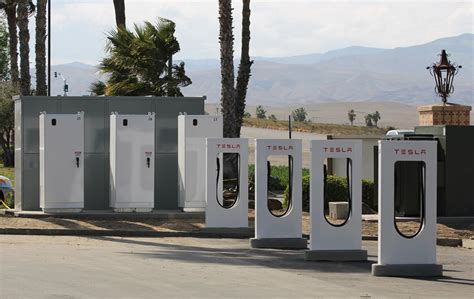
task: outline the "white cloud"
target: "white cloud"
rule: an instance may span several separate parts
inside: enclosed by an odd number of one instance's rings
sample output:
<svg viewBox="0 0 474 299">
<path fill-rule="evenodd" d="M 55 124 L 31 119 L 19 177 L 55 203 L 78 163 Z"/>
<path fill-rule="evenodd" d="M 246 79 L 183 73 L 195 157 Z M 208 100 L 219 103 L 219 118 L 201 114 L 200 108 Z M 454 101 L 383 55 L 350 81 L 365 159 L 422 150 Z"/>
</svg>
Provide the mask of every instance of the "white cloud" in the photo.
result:
<svg viewBox="0 0 474 299">
<path fill-rule="evenodd" d="M 327 51 L 332 49 L 354 45 L 389 48 L 424 43 L 441 37 L 456 35 L 467 32 L 473 32 L 473 22 L 474 10 L 472 1 L 434 1 L 420 0 L 416 1 L 400 0 L 396 1 L 354 0 L 311 1 L 307 0 L 294 1 L 252 0 L 252 30 L 251 54 L 257 56 L 285 56 Z M 171 19 L 177 23 L 177 34 L 182 50 L 178 58 L 218 58 L 219 53 L 218 34 L 218 7 L 217 0 L 126 0 L 127 25 L 146 20 L 153 21 L 159 16 Z M 112 0 L 81 1 L 77 0 L 58 0 L 53 2 L 53 56 L 56 61 L 78 60 L 90 62 L 97 61 L 103 55 L 104 33 L 113 27 L 115 21 Z M 234 18 L 237 51 L 240 45 L 241 1 L 234 0 Z"/>
</svg>

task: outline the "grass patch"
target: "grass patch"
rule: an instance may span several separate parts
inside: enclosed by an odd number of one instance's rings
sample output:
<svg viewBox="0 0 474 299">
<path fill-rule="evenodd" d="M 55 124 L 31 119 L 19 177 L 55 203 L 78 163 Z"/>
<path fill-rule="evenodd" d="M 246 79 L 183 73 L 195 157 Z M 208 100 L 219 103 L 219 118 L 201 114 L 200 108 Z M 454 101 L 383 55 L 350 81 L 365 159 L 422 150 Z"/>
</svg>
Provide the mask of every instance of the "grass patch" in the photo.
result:
<svg viewBox="0 0 474 299">
<path fill-rule="evenodd" d="M 329 124 L 305 122 L 293 122 L 293 131 L 313 133 L 325 135 L 385 135 L 387 129 L 383 128 L 357 126 L 334 124 Z M 279 130 L 288 130 L 288 122 L 281 120 L 275 120 L 251 118 L 244 118 L 244 126 L 249 127 L 263 128 Z"/>
</svg>

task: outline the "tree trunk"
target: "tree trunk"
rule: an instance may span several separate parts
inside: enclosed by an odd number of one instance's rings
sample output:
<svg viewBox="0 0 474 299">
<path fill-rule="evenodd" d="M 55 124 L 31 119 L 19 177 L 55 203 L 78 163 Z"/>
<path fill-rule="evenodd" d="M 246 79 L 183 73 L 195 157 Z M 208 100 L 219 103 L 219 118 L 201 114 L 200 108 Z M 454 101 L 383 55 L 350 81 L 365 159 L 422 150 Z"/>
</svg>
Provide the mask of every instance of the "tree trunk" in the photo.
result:
<svg viewBox="0 0 474 299">
<path fill-rule="evenodd" d="M 116 23 L 117 27 L 123 26 L 121 27 L 126 28 L 126 24 L 125 7 L 124 0 L 113 0 L 115 11 L 115 12 Z"/>
<path fill-rule="evenodd" d="M 2 164 L 6 167 L 13 167 L 14 165 L 14 133 L 13 128 L 5 128 L 6 131 L 0 131 L 0 145 L 3 152 L 2 160 Z"/>
<path fill-rule="evenodd" d="M 29 62 L 29 44 L 30 36 L 28 27 L 29 1 L 27 0 L 18 0 L 18 24 L 19 30 L 20 52 L 20 70 L 21 74 L 20 81 L 20 91 L 21 95 L 30 95 L 31 81 Z"/>
<path fill-rule="evenodd" d="M 241 129 L 243 123 L 243 119 L 245 111 L 247 91 L 248 85 L 250 79 L 251 73 L 251 67 L 253 63 L 250 59 L 249 51 L 250 39 L 250 17 L 251 13 L 250 6 L 250 0 L 243 0 L 242 21 L 242 35 L 241 58 L 238 73 L 236 91 L 235 128 L 235 134 L 234 134 L 236 138 L 240 137 Z"/>
<path fill-rule="evenodd" d="M 46 38 L 46 12 L 47 0 L 38 0 L 37 3 L 36 26 L 36 43 L 35 47 L 36 53 L 36 95 L 43 96 L 47 96 L 46 71 L 46 44 L 45 46 Z"/>
<path fill-rule="evenodd" d="M 7 0 L 6 4 L 5 11 L 7 17 L 9 36 L 10 67 L 11 69 L 12 83 L 16 86 L 18 86 L 19 80 L 18 57 L 18 53 L 17 49 L 18 45 L 17 22 L 17 18 L 16 14 L 17 8 L 16 0 Z"/>
<path fill-rule="evenodd" d="M 219 38 L 220 42 L 221 64 L 221 104 L 223 116 L 224 130 L 224 137 L 230 138 L 235 137 L 235 113 L 236 107 L 235 102 L 234 75 L 233 52 L 233 46 L 234 40 L 232 22 L 233 24 L 231 0 L 219 0 L 219 12 L 220 34 Z"/>
</svg>

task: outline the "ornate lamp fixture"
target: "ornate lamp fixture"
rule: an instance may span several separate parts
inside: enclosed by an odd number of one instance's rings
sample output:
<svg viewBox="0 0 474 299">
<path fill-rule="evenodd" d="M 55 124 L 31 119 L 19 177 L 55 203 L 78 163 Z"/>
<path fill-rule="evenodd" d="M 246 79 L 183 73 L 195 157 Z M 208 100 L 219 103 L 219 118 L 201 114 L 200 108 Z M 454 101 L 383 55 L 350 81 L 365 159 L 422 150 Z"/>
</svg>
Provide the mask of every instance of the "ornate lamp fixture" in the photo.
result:
<svg viewBox="0 0 474 299">
<path fill-rule="evenodd" d="M 436 85 L 435 90 L 436 94 L 441 97 L 444 105 L 447 103 L 447 99 L 454 91 L 453 81 L 454 77 L 462 67 L 461 65 L 457 65 L 448 60 L 448 55 L 445 50 L 442 50 L 441 55 L 440 61 L 429 66 L 427 68 L 430 72 L 430 74 L 434 77 Z"/>
</svg>

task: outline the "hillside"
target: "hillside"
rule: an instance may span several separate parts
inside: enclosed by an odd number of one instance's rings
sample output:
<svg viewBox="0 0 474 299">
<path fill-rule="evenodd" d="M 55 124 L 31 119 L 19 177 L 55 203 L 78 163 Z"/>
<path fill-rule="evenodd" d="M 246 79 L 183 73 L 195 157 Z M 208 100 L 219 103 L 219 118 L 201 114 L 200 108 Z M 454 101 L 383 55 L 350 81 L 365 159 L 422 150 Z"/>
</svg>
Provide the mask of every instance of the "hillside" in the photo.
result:
<svg viewBox="0 0 474 299">
<path fill-rule="evenodd" d="M 375 136 L 384 135 L 388 130 L 384 128 L 371 128 L 363 126 L 357 126 L 333 124 L 329 124 L 305 122 L 292 122 L 292 130 L 298 132 L 313 133 L 323 135 L 377 135 Z M 269 129 L 280 130 L 288 130 L 288 121 L 279 120 L 275 121 L 266 119 L 246 118 L 244 120 L 244 126 L 249 127 Z"/>
<path fill-rule="evenodd" d="M 251 105 L 284 106 L 292 105 L 296 106 L 326 103 L 371 101 L 369 102 L 395 102 L 408 105 L 416 105 L 440 101 L 433 93 L 434 81 L 426 70 L 426 66 L 436 61 L 441 50 L 446 48 L 453 61 L 464 66 L 455 79 L 455 92 L 451 100 L 458 103 L 473 104 L 474 76 L 473 69 L 474 35 L 469 33 L 458 36 L 439 39 L 425 44 L 393 49 L 382 49 L 362 47 L 357 46 L 320 53 L 289 57 L 255 57 L 248 93 L 247 103 Z M 189 60 L 185 58 L 187 72 L 194 84 L 182 90 L 186 96 L 198 96 L 207 95 L 209 103 L 217 103 L 220 97 L 220 78 L 219 63 L 218 59 Z M 53 66 L 53 71 L 60 71 L 69 82 L 70 95 L 87 95 L 90 83 L 102 76 L 94 66 L 77 63 Z M 62 94 L 62 79 L 53 77 L 52 88 L 52 95 Z"/>
</svg>

